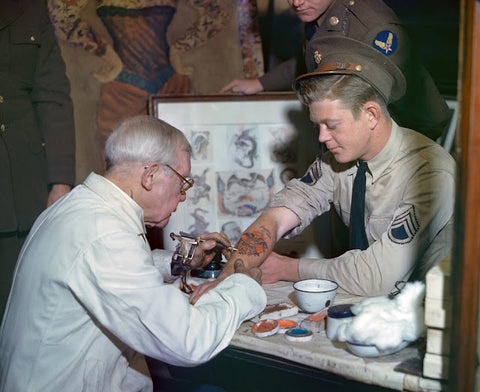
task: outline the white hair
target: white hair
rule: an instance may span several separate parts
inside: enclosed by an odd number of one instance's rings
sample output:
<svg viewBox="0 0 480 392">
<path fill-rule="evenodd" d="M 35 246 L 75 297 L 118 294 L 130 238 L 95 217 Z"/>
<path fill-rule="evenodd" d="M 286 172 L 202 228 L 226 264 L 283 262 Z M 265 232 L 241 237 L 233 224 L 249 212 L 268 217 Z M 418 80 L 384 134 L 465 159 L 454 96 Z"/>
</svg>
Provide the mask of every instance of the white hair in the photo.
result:
<svg viewBox="0 0 480 392">
<path fill-rule="evenodd" d="M 175 165 L 177 157 L 177 150 L 179 149 L 191 153 L 191 146 L 184 134 L 179 130 L 166 122 L 151 116 L 145 115 L 138 115 L 126 119 L 116 126 L 112 133 L 106 141 L 105 150 L 105 158 L 107 171 L 117 166 L 121 166 L 137 162 L 142 163 L 157 162 L 161 165 Z"/>
</svg>

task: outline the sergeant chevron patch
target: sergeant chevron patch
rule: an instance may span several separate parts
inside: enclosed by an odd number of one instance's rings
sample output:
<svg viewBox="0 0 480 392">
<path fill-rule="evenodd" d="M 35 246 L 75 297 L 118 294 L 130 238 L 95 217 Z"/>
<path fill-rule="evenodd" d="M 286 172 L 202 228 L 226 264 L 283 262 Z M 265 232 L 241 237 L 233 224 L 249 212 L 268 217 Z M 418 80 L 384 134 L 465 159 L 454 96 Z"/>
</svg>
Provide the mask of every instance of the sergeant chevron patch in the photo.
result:
<svg viewBox="0 0 480 392">
<path fill-rule="evenodd" d="M 418 230 L 420 226 L 417 218 L 415 212 L 415 207 L 413 206 L 406 211 L 395 218 L 392 224 L 388 233 L 388 236 L 391 241 L 398 244 L 405 244 L 410 242 L 414 237 Z"/>
<path fill-rule="evenodd" d="M 305 183 L 307 184 L 314 185 L 322 175 L 321 171 L 321 167 L 320 160 L 318 157 L 310 166 L 306 173 L 300 180 Z"/>
</svg>

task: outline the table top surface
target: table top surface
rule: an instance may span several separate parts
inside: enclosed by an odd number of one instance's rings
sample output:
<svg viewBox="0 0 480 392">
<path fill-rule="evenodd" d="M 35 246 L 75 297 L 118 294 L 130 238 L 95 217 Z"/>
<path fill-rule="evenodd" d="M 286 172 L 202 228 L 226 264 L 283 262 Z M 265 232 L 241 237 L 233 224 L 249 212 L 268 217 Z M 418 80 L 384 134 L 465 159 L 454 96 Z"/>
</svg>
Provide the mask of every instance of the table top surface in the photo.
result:
<svg viewBox="0 0 480 392">
<path fill-rule="evenodd" d="M 397 353 L 381 357 L 369 358 L 358 357 L 351 353 L 345 342 L 330 341 L 326 335 L 326 330 L 322 330 L 313 334 L 313 339 L 307 342 L 293 342 L 286 339 L 284 334 L 277 334 L 266 337 L 258 337 L 251 331 L 254 321 L 248 320 L 241 325 L 231 342 L 232 346 L 279 357 L 311 367 L 330 372 L 347 378 L 366 383 L 396 390 L 420 391 L 424 390 L 439 391 L 443 389 L 441 381 L 426 379 L 417 375 L 394 370 L 397 366 L 407 360 L 420 357 L 418 345 L 413 343 Z M 297 305 L 292 282 L 278 282 L 274 284 L 264 285 L 264 289 L 267 294 L 268 304 L 274 304 L 282 302 L 289 302 Z M 334 304 L 351 303 L 359 302 L 362 298 L 339 293 L 335 297 Z M 294 316 L 287 317 L 299 323 L 309 315 L 301 311 Z"/>
</svg>

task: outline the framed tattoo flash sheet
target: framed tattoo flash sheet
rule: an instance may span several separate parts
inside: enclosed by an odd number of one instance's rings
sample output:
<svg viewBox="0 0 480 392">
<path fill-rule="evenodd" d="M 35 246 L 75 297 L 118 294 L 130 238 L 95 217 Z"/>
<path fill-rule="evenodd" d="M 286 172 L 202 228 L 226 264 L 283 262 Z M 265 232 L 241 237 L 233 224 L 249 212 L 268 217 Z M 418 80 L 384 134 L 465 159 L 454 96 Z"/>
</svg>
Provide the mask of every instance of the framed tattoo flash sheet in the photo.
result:
<svg viewBox="0 0 480 392">
<path fill-rule="evenodd" d="M 175 243 L 169 237 L 170 233 L 183 231 L 195 235 L 205 232 L 218 231 L 226 234 L 234 246 L 241 234 L 267 206 L 272 195 L 283 187 L 291 178 L 302 176 L 319 151 L 317 133 L 309 119 L 308 109 L 301 104 L 294 93 L 264 93 L 253 96 L 225 95 L 191 96 L 151 96 L 149 102 L 149 113 L 171 124 L 185 133 L 192 147 L 191 172 L 195 185 L 187 193 L 187 201 L 180 203 L 163 232 L 164 248 L 174 250 Z M 292 239 L 280 241 L 275 250 L 285 254 L 312 257 L 319 255 L 314 242 L 313 228 L 309 228 L 299 236 Z"/>
</svg>

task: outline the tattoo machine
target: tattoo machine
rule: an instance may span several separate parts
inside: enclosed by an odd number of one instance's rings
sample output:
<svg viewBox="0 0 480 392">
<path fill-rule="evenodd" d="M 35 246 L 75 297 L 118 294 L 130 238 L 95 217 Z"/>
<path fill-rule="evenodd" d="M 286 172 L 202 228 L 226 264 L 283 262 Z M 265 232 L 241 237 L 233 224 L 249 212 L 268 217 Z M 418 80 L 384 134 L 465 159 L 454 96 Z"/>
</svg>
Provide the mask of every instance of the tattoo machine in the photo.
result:
<svg viewBox="0 0 480 392">
<path fill-rule="evenodd" d="M 220 272 L 222 268 L 222 251 L 226 247 L 221 243 L 217 242 L 215 248 L 213 248 L 215 255 L 211 262 L 203 269 L 194 270 L 191 272 L 192 276 L 203 278 L 216 278 Z M 182 231 L 179 232 L 181 237 L 197 241 L 199 243 L 207 240 L 201 238 L 197 238 L 193 235 Z M 231 246 L 226 248 L 231 251 L 236 251 L 237 249 Z"/>
<path fill-rule="evenodd" d="M 170 233 L 170 237 L 174 240 L 178 240 L 179 241 L 172 257 L 171 266 L 171 274 L 174 276 L 180 276 L 183 286 L 183 290 L 188 294 L 194 291 L 186 281 L 188 271 L 191 270 L 191 262 L 196 249 L 198 245 L 198 241 L 194 238 L 188 238 L 181 235 Z"/>
</svg>

